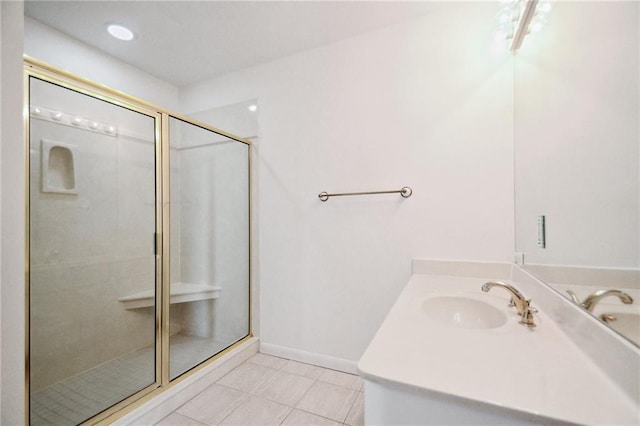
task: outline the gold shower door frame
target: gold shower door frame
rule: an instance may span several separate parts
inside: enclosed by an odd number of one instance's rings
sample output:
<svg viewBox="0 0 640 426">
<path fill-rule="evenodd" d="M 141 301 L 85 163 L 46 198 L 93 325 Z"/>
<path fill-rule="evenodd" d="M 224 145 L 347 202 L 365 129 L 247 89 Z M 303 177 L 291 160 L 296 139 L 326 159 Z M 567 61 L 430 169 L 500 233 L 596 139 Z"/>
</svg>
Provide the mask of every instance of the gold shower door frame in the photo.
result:
<svg viewBox="0 0 640 426">
<path fill-rule="evenodd" d="M 25 141 L 25 202 L 26 235 L 25 243 L 25 424 L 29 425 L 30 417 L 30 215 L 30 163 L 29 156 L 30 134 L 30 78 L 34 77 L 39 79 L 145 115 L 155 119 L 155 144 L 156 212 L 156 277 L 155 288 L 156 292 L 155 315 L 155 382 L 145 388 L 87 420 L 83 424 L 108 424 L 128 413 L 188 377 L 199 371 L 252 337 L 251 292 L 251 243 L 252 237 L 251 220 L 249 220 L 248 283 L 249 305 L 248 334 L 240 340 L 174 379 L 169 379 L 169 321 L 170 299 L 170 216 L 169 119 L 172 117 L 247 145 L 248 183 L 248 198 L 249 218 L 251 217 L 251 141 L 160 107 L 153 104 L 75 75 L 25 55 L 24 60 L 24 94 L 23 113 Z"/>
</svg>

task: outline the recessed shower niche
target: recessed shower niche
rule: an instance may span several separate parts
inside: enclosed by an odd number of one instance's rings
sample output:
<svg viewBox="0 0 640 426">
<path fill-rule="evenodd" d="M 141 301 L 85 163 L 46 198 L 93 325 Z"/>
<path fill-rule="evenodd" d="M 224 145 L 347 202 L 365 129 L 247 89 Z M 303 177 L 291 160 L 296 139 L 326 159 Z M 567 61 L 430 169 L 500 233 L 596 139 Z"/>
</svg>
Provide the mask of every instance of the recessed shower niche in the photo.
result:
<svg viewBox="0 0 640 426">
<path fill-rule="evenodd" d="M 81 79 L 34 60 L 27 60 L 25 66 L 29 105 L 27 121 L 28 179 L 28 360 L 29 424 L 68 425 L 113 420 L 120 410 L 150 394 L 160 392 L 175 379 L 201 368 L 235 344 L 250 337 L 249 308 L 249 141 Z"/>
<path fill-rule="evenodd" d="M 75 147 L 44 139 L 41 142 L 41 148 L 42 164 L 41 168 L 42 178 L 42 191 L 46 193 L 77 194 L 74 160 L 74 153 Z"/>
</svg>

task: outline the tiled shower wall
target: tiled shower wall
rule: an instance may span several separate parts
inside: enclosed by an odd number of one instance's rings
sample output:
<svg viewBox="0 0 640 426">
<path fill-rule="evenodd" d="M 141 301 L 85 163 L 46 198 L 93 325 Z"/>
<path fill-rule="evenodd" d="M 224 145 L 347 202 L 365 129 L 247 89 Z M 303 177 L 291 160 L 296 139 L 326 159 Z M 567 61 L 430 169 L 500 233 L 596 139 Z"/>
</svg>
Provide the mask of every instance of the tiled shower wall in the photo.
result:
<svg viewBox="0 0 640 426">
<path fill-rule="evenodd" d="M 172 186 L 172 211 L 178 212 L 179 218 L 172 217 L 172 237 L 179 237 L 179 244 L 174 244 L 174 250 L 179 249 L 179 262 L 172 254 L 172 281 L 216 286 L 221 288 L 220 298 L 213 300 L 213 334 L 216 340 L 230 343 L 247 334 L 248 330 L 249 237 L 248 232 L 248 163 L 246 146 L 220 135 L 189 126 L 180 126 L 180 131 L 176 132 L 172 129 L 172 159 L 172 163 L 178 162 L 179 183 Z M 189 309 L 198 309 L 198 306 L 184 307 L 183 322 L 188 320 Z M 175 165 L 171 177 L 175 179 Z M 180 230 L 175 230 L 178 223 Z"/>
<path fill-rule="evenodd" d="M 155 288 L 155 260 L 153 250 L 153 234 L 155 230 L 155 167 L 153 119 L 43 83 L 37 82 L 32 90 L 32 104 L 112 124 L 118 127 L 117 137 L 32 118 L 30 131 L 31 253 L 31 386 L 33 391 L 155 342 L 155 314 L 152 307 L 126 310 L 118 298 Z M 74 146 L 74 170 L 77 194 L 42 193 L 41 139 Z M 149 369 L 153 372 L 153 358 Z"/>
<path fill-rule="evenodd" d="M 118 128 L 117 136 L 106 135 L 33 117 L 31 121 L 31 314 L 31 385 L 34 392 L 53 383 L 154 343 L 155 314 L 152 307 L 126 310 L 118 298 L 155 288 L 155 261 L 153 253 L 153 234 L 155 230 L 155 165 L 153 121 L 149 118 L 38 81 L 32 93 L 32 105 L 113 124 Z M 196 302 L 214 305 L 213 328 L 217 340 L 232 342 L 248 333 L 248 178 L 247 149 L 244 145 L 212 133 L 202 140 L 202 136 L 180 129 L 172 133 L 171 160 L 171 281 L 220 286 L 222 290 L 219 300 Z M 73 147 L 77 194 L 47 193 L 42 191 L 41 143 L 43 139 Z M 189 312 L 182 304 L 171 305 L 171 335 L 179 333 Z"/>
</svg>

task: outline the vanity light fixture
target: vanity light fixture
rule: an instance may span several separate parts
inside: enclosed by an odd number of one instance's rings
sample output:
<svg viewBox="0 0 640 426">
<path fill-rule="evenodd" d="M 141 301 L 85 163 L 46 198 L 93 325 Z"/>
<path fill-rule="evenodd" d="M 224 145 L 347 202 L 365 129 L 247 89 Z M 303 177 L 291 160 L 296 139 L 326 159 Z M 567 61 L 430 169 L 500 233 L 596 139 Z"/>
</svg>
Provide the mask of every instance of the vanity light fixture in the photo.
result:
<svg viewBox="0 0 640 426">
<path fill-rule="evenodd" d="M 496 32 L 496 42 L 508 42 L 510 51 L 515 52 L 520 48 L 524 39 L 527 34 L 540 32 L 546 21 L 546 15 L 551 9 L 551 3 L 547 0 L 507 0 L 498 14 L 498 20 L 499 28 Z"/>
<path fill-rule="evenodd" d="M 135 35 L 133 31 L 119 24 L 107 24 L 107 30 L 110 35 L 117 39 L 125 41 L 130 41 L 134 39 Z"/>
</svg>

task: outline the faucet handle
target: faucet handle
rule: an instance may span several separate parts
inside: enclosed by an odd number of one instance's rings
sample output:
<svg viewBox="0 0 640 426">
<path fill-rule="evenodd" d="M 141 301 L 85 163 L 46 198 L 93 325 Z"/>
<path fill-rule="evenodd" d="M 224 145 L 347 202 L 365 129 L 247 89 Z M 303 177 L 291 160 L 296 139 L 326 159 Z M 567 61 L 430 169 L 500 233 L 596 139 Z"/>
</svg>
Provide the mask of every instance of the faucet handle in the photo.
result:
<svg viewBox="0 0 640 426">
<path fill-rule="evenodd" d="M 533 314 L 539 311 L 535 308 L 530 306 L 531 300 L 527 298 L 524 302 L 524 309 L 521 314 L 521 319 L 519 323 L 530 328 L 536 327 L 534 320 L 534 316 Z"/>
<path fill-rule="evenodd" d="M 534 311 L 534 309 L 536 313 L 538 311 L 533 308 L 527 307 L 521 316 L 521 320 L 519 322 L 520 324 L 530 328 L 532 328 L 536 327 L 536 325 L 534 321 L 534 314 L 533 316 Z"/>
<path fill-rule="evenodd" d="M 617 321 L 617 317 L 611 314 L 607 314 L 605 313 L 601 315 L 600 314 L 600 318 L 603 322 L 608 323 L 612 322 Z"/>
<path fill-rule="evenodd" d="M 528 310 L 532 313 L 537 313 L 539 312 L 537 308 L 530 306 L 531 300 L 532 299 L 527 299 L 526 302 Z"/>
</svg>

